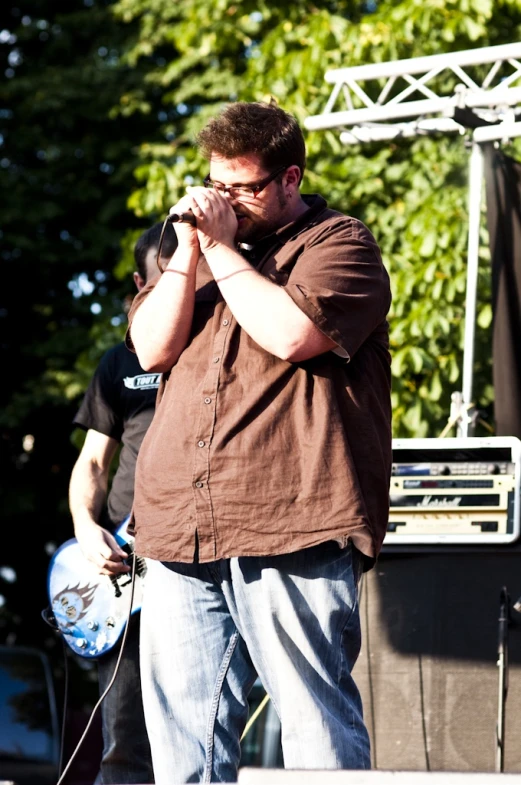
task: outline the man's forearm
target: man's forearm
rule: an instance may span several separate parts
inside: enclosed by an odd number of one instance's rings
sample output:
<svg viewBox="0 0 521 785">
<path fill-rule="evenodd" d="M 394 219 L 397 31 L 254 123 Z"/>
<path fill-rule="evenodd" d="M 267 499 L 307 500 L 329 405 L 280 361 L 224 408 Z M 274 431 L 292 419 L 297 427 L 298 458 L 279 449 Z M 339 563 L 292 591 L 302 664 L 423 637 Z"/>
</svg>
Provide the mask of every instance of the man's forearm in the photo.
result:
<svg viewBox="0 0 521 785">
<path fill-rule="evenodd" d="M 318 329 L 282 288 L 261 275 L 238 253 L 223 245 L 218 245 L 206 253 L 206 258 L 214 277 L 227 304 L 240 325 L 259 345 L 269 352 L 282 359 L 294 362 L 302 361 L 333 348 L 336 344 L 322 333 Z"/>
<path fill-rule="evenodd" d="M 139 307 L 134 316 L 130 330 L 131 338 L 141 365 L 145 370 L 162 372 L 170 370 L 187 344 L 192 324 L 194 304 L 196 267 L 199 251 L 178 249 L 154 288 Z"/>
<path fill-rule="evenodd" d="M 74 532 L 84 556 L 94 565 L 100 573 L 112 575 L 128 572 L 129 568 L 124 563 L 126 553 L 121 549 L 112 535 L 98 523 L 107 495 L 109 466 L 117 442 L 111 438 L 89 430 L 86 440 L 87 450 L 81 454 L 72 472 L 69 490 L 69 503 L 74 525 Z M 87 456 L 88 448 L 93 445 L 100 448 L 97 458 L 94 454 Z"/>
<path fill-rule="evenodd" d="M 107 496 L 108 484 L 108 472 L 88 461 L 79 460 L 74 466 L 71 476 L 69 488 L 69 505 L 76 535 L 84 527 L 98 522 Z"/>
</svg>

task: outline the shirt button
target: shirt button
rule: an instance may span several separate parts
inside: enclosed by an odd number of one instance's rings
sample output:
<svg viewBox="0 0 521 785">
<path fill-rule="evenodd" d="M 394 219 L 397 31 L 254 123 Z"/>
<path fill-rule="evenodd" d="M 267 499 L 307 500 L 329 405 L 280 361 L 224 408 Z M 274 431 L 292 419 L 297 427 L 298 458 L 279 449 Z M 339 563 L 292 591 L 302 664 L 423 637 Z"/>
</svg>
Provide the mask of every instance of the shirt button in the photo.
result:
<svg viewBox="0 0 521 785">
<path fill-rule="evenodd" d="M 201 448 L 205 446 L 205 442 L 201 440 L 199 441 L 198 442 L 198 446 Z"/>
<path fill-rule="evenodd" d="M 203 487 L 203 483 L 199 481 L 198 481 L 194 483 L 197 488 L 201 488 Z"/>
<path fill-rule="evenodd" d="M 219 357 L 215 357 L 213 360 L 214 363 L 218 363 L 220 359 Z"/>
<path fill-rule="evenodd" d="M 229 320 L 228 319 L 224 319 L 222 323 L 223 326 L 227 326 L 229 324 Z"/>
<path fill-rule="evenodd" d="M 206 397 L 205 399 L 204 397 L 204 402 L 205 404 L 209 404 L 211 403 L 211 399 L 210 397 Z"/>
</svg>

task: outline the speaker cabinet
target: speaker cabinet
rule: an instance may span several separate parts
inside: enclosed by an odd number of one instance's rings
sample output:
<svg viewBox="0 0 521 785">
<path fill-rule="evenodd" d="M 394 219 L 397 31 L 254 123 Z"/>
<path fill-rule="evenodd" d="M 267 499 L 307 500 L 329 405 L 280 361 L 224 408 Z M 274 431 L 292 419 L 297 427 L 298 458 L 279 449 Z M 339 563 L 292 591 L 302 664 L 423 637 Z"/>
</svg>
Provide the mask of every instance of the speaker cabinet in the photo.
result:
<svg viewBox="0 0 521 785">
<path fill-rule="evenodd" d="M 353 673 L 362 694 L 365 718 L 371 736 L 373 767 L 380 770 L 451 771 L 495 772 L 496 763 L 496 733 L 499 694 L 498 643 L 501 587 L 506 586 L 515 602 L 521 593 L 521 554 L 514 552 L 473 552 L 447 553 L 441 549 L 427 553 L 383 553 L 375 568 L 364 576 L 361 588 L 362 651 Z M 513 622 L 508 631 L 509 666 L 508 671 L 509 687 L 506 701 L 504 771 L 521 773 L 521 627 L 514 623 L 521 615 L 512 611 Z"/>
</svg>

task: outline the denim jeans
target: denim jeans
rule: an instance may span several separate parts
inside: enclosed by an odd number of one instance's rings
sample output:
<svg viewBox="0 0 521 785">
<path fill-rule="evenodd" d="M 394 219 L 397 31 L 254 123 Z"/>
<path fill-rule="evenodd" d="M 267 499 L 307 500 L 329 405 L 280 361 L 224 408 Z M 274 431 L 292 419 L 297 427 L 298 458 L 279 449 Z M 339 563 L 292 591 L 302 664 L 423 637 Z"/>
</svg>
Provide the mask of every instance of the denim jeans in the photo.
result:
<svg viewBox="0 0 521 785">
<path fill-rule="evenodd" d="M 103 753 L 99 773 L 96 779 L 96 785 L 114 785 L 122 783 L 154 783 L 150 749 L 145 724 L 140 682 L 139 663 L 139 612 L 131 617 L 125 648 L 114 684 L 101 704 L 103 743 Z M 98 674 L 100 694 L 106 689 L 113 675 L 120 648 L 118 643 L 112 650 L 98 659 Z"/>
<path fill-rule="evenodd" d="M 361 555 L 349 545 L 342 549 L 332 541 L 295 553 L 271 557 L 238 557 L 205 564 L 163 563 L 149 559 L 141 622 L 141 664 L 144 707 L 157 785 L 194 782 L 235 782 L 240 759 L 240 737 L 248 717 L 247 696 L 258 674 L 280 718 L 285 768 L 314 769 L 361 769 L 370 767 L 369 737 L 363 721 L 360 695 L 350 673 L 361 648 L 357 585 L 361 570 Z"/>
</svg>

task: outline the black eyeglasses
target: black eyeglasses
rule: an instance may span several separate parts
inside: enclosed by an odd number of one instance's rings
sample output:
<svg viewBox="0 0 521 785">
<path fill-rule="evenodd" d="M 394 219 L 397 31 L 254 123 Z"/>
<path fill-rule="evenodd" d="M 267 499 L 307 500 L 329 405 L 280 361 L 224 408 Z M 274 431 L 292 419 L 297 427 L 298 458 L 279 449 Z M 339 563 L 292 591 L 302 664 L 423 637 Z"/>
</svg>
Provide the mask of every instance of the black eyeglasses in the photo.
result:
<svg viewBox="0 0 521 785">
<path fill-rule="evenodd" d="M 231 197 L 237 199 L 251 198 L 255 199 L 259 193 L 263 190 L 279 175 L 289 167 L 281 166 L 261 181 L 255 184 L 236 184 L 228 186 L 221 183 L 212 181 L 209 175 L 203 180 L 204 187 L 213 189 L 224 195 L 228 194 Z"/>
</svg>

